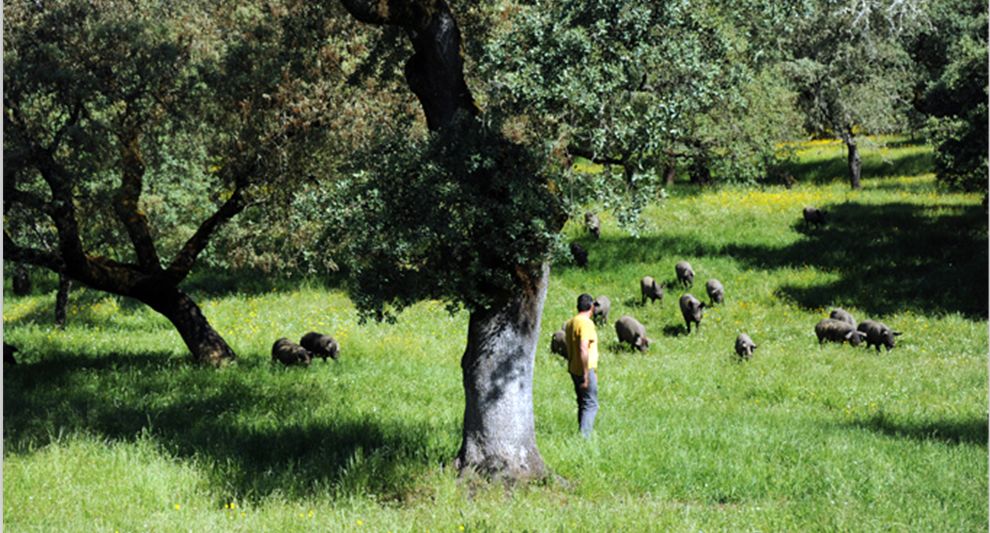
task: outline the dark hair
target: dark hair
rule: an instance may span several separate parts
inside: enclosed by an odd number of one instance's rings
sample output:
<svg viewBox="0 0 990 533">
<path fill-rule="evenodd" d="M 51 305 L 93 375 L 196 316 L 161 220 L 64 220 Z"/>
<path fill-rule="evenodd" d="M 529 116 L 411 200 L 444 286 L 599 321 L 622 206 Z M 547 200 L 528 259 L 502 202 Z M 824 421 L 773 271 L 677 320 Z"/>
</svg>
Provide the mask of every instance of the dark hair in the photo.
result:
<svg viewBox="0 0 990 533">
<path fill-rule="evenodd" d="M 588 310 L 592 308 L 593 303 L 593 299 L 591 295 L 585 293 L 579 296 L 577 302 L 577 308 L 579 312 L 583 312 Z"/>
</svg>

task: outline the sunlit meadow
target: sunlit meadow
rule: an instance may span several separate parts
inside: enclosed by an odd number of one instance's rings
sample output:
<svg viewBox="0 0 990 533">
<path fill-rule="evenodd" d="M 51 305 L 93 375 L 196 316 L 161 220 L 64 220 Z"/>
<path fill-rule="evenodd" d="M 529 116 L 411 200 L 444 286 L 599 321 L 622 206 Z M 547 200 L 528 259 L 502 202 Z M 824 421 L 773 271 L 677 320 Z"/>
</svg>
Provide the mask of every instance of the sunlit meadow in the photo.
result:
<svg viewBox="0 0 990 533">
<path fill-rule="evenodd" d="M 864 145 L 864 190 L 851 192 L 844 180 L 843 145 L 831 141 L 802 144 L 792 171 L 800 182 L 793 188 L 717 188 L 702 192 L 679 183 L 646 211 L 638 239 L 619 229 L 610 213 L 602 212 L 603 236 L 595 241 L 574 221 L 564 231 L 589 249 L 590 265 L 582 270 L 561 259 L 553 266 L 536 361 L 534 396 L 538 447 L 555 475 L 544 483 L 519 488 L 458 480 L 451 463 L 459 444 L 463 406 L 459 362 L 466 338 L 466 313 L 449 316 L 439 302 L 423 302 L 401 315 L 398 324 L 359 323 L 347 295 L 317 280 L 297 283 L 252 278 L 251 290 L 229 291 L 193 279 L 194 294 L 206 315 L 239 355 L 238 363 L 217 371 L 188 364 L 181 340 L 165 319 L 131 301 L 86 290 L 73 291 L 66 330 L 52 328 L 53 282 L 38 280 L 33 296 L 12 297 L 4 280 L 4 340 L 19 347 L 19 365 L 4 367 L 3 522 L 6 531 L 660 531 L 739 530 L 973 531 L 987 528 L 987 216 L 980 196 L 941 192 L 930 173 L 931 149 L 901 140 Z M 607 294 L 613 302 L 610 323 L 627 313 L 643 322 L 654 342 L 645 355 L 621 348 L 610 324 L 601 328 L 600 411 L 593 439 L 578 437 L 572 386 L 562 360 L 549 352 L 549 337 L 571 314 L 579 293 Z M 903 332 L 892 352 L 817 343 L 813 325 L 839 305 L 860 319 L 876 318 Z M 342 346 L 340 363 L 318 361 L 308 368 L 283 368 L 270 364 L 269 347 L 278 336 L 297 338 L 312 329 L 336 336 Z M 678 309 L 673 264 L 688 259 L 698 275 L 690 292 L 707 302 L 703 282 L 716 277 L 726 286 L 726 302 L 708 310 L 697 334 L 686 335 Z M 668 284 L 663 303 L 640 305 L 638 280 L 648 274 Z M 736 361 L 732 341 L 744 331 L 759 345 L 752 361 Z M 805 204 L 830 210 L 829 224 L 809 229 L 799 220 Z"/>
</svg>

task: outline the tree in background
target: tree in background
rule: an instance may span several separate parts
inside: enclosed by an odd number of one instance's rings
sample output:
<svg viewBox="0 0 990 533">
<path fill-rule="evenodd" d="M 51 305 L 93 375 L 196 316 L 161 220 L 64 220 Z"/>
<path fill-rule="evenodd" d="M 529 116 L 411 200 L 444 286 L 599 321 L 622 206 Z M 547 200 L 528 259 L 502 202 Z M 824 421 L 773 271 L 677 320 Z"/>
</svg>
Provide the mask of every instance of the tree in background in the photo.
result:
<svg viewBox="0 0 990 533">
<path fill-rule="evenodd" d="M 329 29 L 323 8 L 302 4 L 225 7 L 191 4 L 175 7 L 169 2 L 137 4 L 68 0 L 60 2 L 9 2 L 4 4 L 4 258 L 46 267 L 93 288 L 139 300 L 171 320 L 196 361 L 218 364 L 234 357 L 234 353 L 180 286 L 218 229 L 243 210 L 251 202 L 292 186 L 293 178 L 319 171 L 307 165 L 320 160 L 307 156 L 324 143 L 326 128 L 320 127 L 333 113 L 332 87 L 340 78 L 340 58 L 321 45 Z"/>
<path fill-rule="evenodd" d="M 497 31 L 485 48 L 484 68 L 489 107 L 498 107 L 513 134 L 531 143 L 549 142 L 566 163 L 578 156 L 622 170 L 618 182 L 609 171 L 599 176 L 580 176 L 564 184 L 574 205 L 596 196 L 619 213 L 620 220 L 630 221 L 667 178 L 669 184 L 678 165 L 688 168 L 693 182 L 704 184 L 714 179 L 751 182 L 762 178 L 777 156 L 777 143 L 795 130 L 793 95 L 778 76 L 770 75 L 771 65 L 759 61 L 760 51 L 730 21 L 731 6 L 715 2 L 616 1 L 577 3 L 543 1 L 508 7 L 504 31 Z"/>
<path fill-rule="evenodd" d="M 922 74 L 916 89 L 915 107 L 928 117 L 928 130 L 930 138 L 936 149 L 935 170 L 937 178 L 950 187 L 970 191 L 986 191 L 988 167 L 987 154 L 988 123 L 987 104 L 988 71 L 987 62 L 987 15 L 985 3 L 971 0 L 944 0 L 930 2 L 927 6 L 928 23 L 909 39 L 909 49 Z"/>
<path fill-rule="evenodd" d="M 785 66 L 800 92 L 800 104 L 805 116 L 807 130 L 820 135 L 833 135 L 843 140 L 847 148 L 850 185 L 855 189 L 861 188 L 861 164 L 857 141 L 857 135 L 899 132 L 904 127 L 913 84 L 913 65 L 900 40 L 902 34 L 913 29 L 920 22 L 922 15 L 915 0 L 820 0 L 811 3 L 795 22 L 796 26 L 792 51 L 794 58 Z"/>
</svg>

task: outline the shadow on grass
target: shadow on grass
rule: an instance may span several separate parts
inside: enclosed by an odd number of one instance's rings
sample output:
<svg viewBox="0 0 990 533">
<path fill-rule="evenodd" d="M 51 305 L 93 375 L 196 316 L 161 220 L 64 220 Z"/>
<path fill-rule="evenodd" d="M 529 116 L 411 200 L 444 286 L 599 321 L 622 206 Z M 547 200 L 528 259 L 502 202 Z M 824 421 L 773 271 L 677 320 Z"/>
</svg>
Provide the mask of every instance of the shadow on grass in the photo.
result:
<svg viewBox="0 0 990 533">
<path fill-rule="evenodd" d="M 275 369 L 263 363 L 227 372 L 189 366 L 160 352 L 95 358 L 58 354 L 34 364 L 22 364 L 4 370 L 4 453 L 25 453 L 58 439 L 52 432 L 90 434 L 113 441 L 131 441 L 142 435 L 151 435 L 169 454 L 196 460 L 222 492 L 229 498 L 254 499 L 278 493 L 295 498 L 325 491 L 341 494 L 370 492 L 386 499 L 403 497 L 422 471 L 429 467 L 429 428 L 397 422 L 364 418 L 338 408 L 336 416 L 315 417 L 312 413 L 316 406 L 334 401 L 322 391 L 291 386 L 306 369 Z"/>
<path fill-rule="evenodd" d="M 92 311 L 97 304 L 106 300 L 114 300 L 119 309 L 131 313 L 150 308 L 136 300 L 108 293 L 85 288 L 79 289 L 79 284 L 73 283 L 73 289 L 69 294 L 66 322 L 66 327 L 79 326 L 105 326 L 108 322 L 106 317 Z M 5 319 L 5 326 L 21 326 L 31 324 L 54 327 L 54 292 L 49 299 L 38 299 L 36 304 L 27 312 L 20 315 L 15 319 Z M 117 327 L 139 331 L 145 331 L 147 326 L 137 325 L 129 326 L 118 323 Z M 45 293 L 35 291 L 32 295 L 39 296 Z"/>
<path fill-rule="evenodd" d="M 301 284 L 335 290 L 343 285 L 337 275 L 321 278 L 291 278 L 274 276 L 252 271 L 238 270 L 226 272 L 218 270 L 202 269 L 194 272 L 180 287 L 199 304 L 208 299 L 239 295 L 256 296 L 276 291 L 289 293 L 298 290 Z M 74 280 L 69 297 L 70 316 L 66 320 L 66 325 L 106 326 L 107 318 L 92 314 L 91 308 L 96 304 L 107 299 L 115 300 L 121 310 L 131 313 L 151 308 L 135 299 L 91 289 Z M 32 270 L 33 279 L 37 279 L 30 295 L 43 298 L 46 294 L 51 299 L 41 299 L 41 303 L 15 320 L 5 321 L 8 326 L 33 324 L 54 326 L 54 300 L 58 277 L 49 272 L 36 268 Z M 135 324 L 134 328 L 143 330 L 144 326 Z M 7 296 L 12 298 L 8 289 Z"/>
<path fill-rule="evenodd" d="M 986 296 L 988 289 L 987 220 L 982 206 L 894 203 L 877 205 L 849 202 L 825 207 L 830 213 L 829 223 L 822 227 L 808 227 L 802 222 L 795 223 L 795 230 L 807 237 L 791 245 L 779 248 L 756 245 L 738 244 L 716 247 L 695 240 L 663 236 L 633 237 L 604 237 L 599 240 L 578 239 L 589 251 L 589 273 L 614 268 L 614 262 L 648 265 L 641 274 L 665 280 L 667 293 L 676 287 L 674 280 L 658 270 L 673 269 L 674 257 L 727 256 L 752 268 L 770 271 L 781 268 L 815 267 L 839 275 L 835 281 L 810 285 L 785 285 L 776 290 L 779 296 L 807 309 L 816 309 L 836 305 L 860 308 L 874 316 L 909 310 L 939 314 L 959 313 L 971 319 L 986 319 L 988 315 Z M 630 308 L 641 307 L 639 299 L 633 297 L 622 302 Z M 638 279 L 629 279 L 630 290 L 638 289 Z M 566 272 L 574 268 L 563 264 L 559 269 Z"/>
<path fill-rule="evenodd" d="M 861 178 L 865 180 L 898 176 L 915 176 L 929 173 L 933 167 L 933 155 L 929 150 L 925 152 L 905 155 L 899 155 L 895 158 L 885 159 L 879 154 L 875 152 L 864 154 L 862 158 Z M 823 184 L 848 181 L 848 166 L 844 144 L 833 159 L 819 160 L 798 161 L 785 165 L 784 171 L 794 176 L 799 182 L 808 183 Z"/>
<path fill-rule="evenodd" d="M 980 206 L 926 206 L 903 203 L 877 205 L 846 203 L 826 207 L 830 212 L 829 224 L 820 228 L 806 228 L 798 222 L 796 229 L 808 237 L 789 246 L 781 248 L 745 245 L 726 246 L 724 253 L 754 268 L 768 269 L 812 266 L 838 274 L 839 278 L 833 282 L 808 286 L 786 285 L 777 289 L 780 296 L 811 310 L 838 304 L 858 307 L 873 315 L 882 315 L 910 309 L 927 313 L 959 313 L 971 318 L 986 319 L 988 282 L 987 227 L 985 214 Z"/>
<path fill-rule="evenodd" d="M 667 337 L 676 337 L 685 336 L 689 334 L 685 326 L 677 324 L 671 324 L 663 327 L 662 330 L 663 335 Z"/>
<path fill-rule="evenodd" d="M 988 443 L 988 421 L 984 419 L 975 419 L 963 421 L 956 420 L 932 422 L 895 422 L 879 413 L 865 420 L 855 422 L 850 425 L 857 428 L 870 430 L 887 436 L 912 439 L 922 441 L 937 441 L 955 444 L 974 444 L 986 447 Z"/>
<path fill-rule="evenodd" d="M 661 235 L 651 235 L 638 237 L 628 236 L 594 238 L 584 237 L 575 240 L 588 251 L 588 265 L 586 269 L 582 269 L 571 263 L 564 261 L 553 266 L 554 271 L 586 271 L 590 273 L 613 269 L 617 263 L 631 264 L 640 263 L 650 265 L 635 279 L 629 280 L 630 285 L 635 287 L 637 303 L 639 303 L 639 283 L 642 276 L 651 276 L 664 286 L 665 298 L 673 290 L 683 290 L 682 286 L 678 283 L 674 274 L 674 265 L 678 259 L 669 260 L 660 264 L 664 271 L 659 271 L 655 264 L 672 255 L 676 257 L 694 257 L 719 254 L 720 250 L 716 247 L 691 239 Z"/>
</svg>

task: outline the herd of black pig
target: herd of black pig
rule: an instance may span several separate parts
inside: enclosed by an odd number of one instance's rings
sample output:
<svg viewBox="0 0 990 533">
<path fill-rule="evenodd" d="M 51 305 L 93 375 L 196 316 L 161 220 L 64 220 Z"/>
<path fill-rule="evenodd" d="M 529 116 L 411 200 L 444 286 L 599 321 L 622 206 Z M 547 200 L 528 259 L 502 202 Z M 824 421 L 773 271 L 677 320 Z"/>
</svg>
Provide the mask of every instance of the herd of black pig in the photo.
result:
<svg viewBox="0 0 990 533">
<path fill-rule="evenodd" d="M 826 341 L 841 343 L 847 342 L 852 346 L 859 346 L 864 340 L 867 347 L 875 346 L 878 352 L 883 345 L 888 351 L 895 346 L 895 337 L 901 334 L 879 321 L 867 320 L 859 323 L 844 309 L 834 309 L 829 318 L 821 320 L 814 328 L 820 345 Z M 339 355 L 339 344 L 332 337 L 311 331 L 302 337 L 298 344 L 284 337 L 277 340 L 272 347 L 272 359 L 287 365 L 309 365 L 312 360 L 319 357 L 326 361 L 328 357 L 336 361 Z M 706 304 L 688 292 L 679 297 L 679 307 L 689 334 L 692 324 L 697 333 L 706 307 L 724 303 L 725 291 L 723 284 L 718 279 L 709 279 L 704 286 L 710 302 Z M 641 351 L 647 351 L 651 342 L 642 323 L 630 315 L 624 315 L 614 323 L 618 341 Z M 650 276 L 643 276 L 640 281 L 641 304 L 663 302 L 665 286 Z M 683 288 L 693 287 L 695 273 L 688 261 L 678 261 L 674 267 L 677 283 Z M 600 326 L 607 323 L 612 301 L 606 296 L 600 295 L 594 299 L 593 317 Z M 751 358 L 757 346 L 748 334 L 740 333 L 736 338 L 734 351 L 742 360 Z M 803 216 L 806 225 L 818 227 L 826 223 L 826 212 L 816 207 L 804 207 Z M 566 358 L 567 354 L 563 325 L 551 338 L 551 351 Z M 583 269 L 588 266 L 588 251 L 578 243 L 572 242 L 569 247 L 575 263 Z M 600 238 L 601 222 L 596 214 L 589 212 L 584 215 L 585 228 L 596 239 Z"/>
<path fill-rule="evenodd" d="M 901 334 L 880 321 L 868 320 L 857 323 L 851 314 L 840 308 L 832 310 L 829 318 L 821 320 L 814 329 L 820 345 L 827 341 L 841 343 L 847 342 L 854 347 L 865 341 L 867 348 L 875 345 L 877 352 L 883 345 L 888 351 L 895 347 L 895 338 Z M 709 279 L 705 286 L 709 299 L 708 305 L 687 292 L 679 298 L 679 307 L 689 334 L 693 323 L 697 333 L 706 307 L 724 303 L 725 291 L 723 284 L 718 279 Z M 645 326 L 632 316 L 624 315 L 614 323 L 618 341 L 641 351 L 646 351 L 652 341 L 647 335 Z M 665 286 L 650 276 L 644 276 L 640 281 L 641 306 L 658 301 L 662 304 Z M 677 283 L 684 288 L 692 288 L 695 275 L 693 268 L 687 261 L 678 261 L 674 267 Z M 740 333 L 735 340 L 735 353 L 742 359 L 750 359 L 757 346 L 747 333 Z M 612 301 L 606 296 L 597 296 L 594 301 L 593 319 L 600 325 L 607 323 Z M 826 212 L 816 207 L 805 207 L 802 215 L 807 226 L 821 227 L 826 221 Z M 553 334 L 550 351 L 567 359 L 564 326 Z M 570 248 L 575 264 L 586 269 L 588 262 L 588 251 L 578 243 L 572 241 Z M 596 239 L 600 238 L 601 225 L 599 217 L 589 211 L 584 217 L 586 229 Z"/>
</svg>

